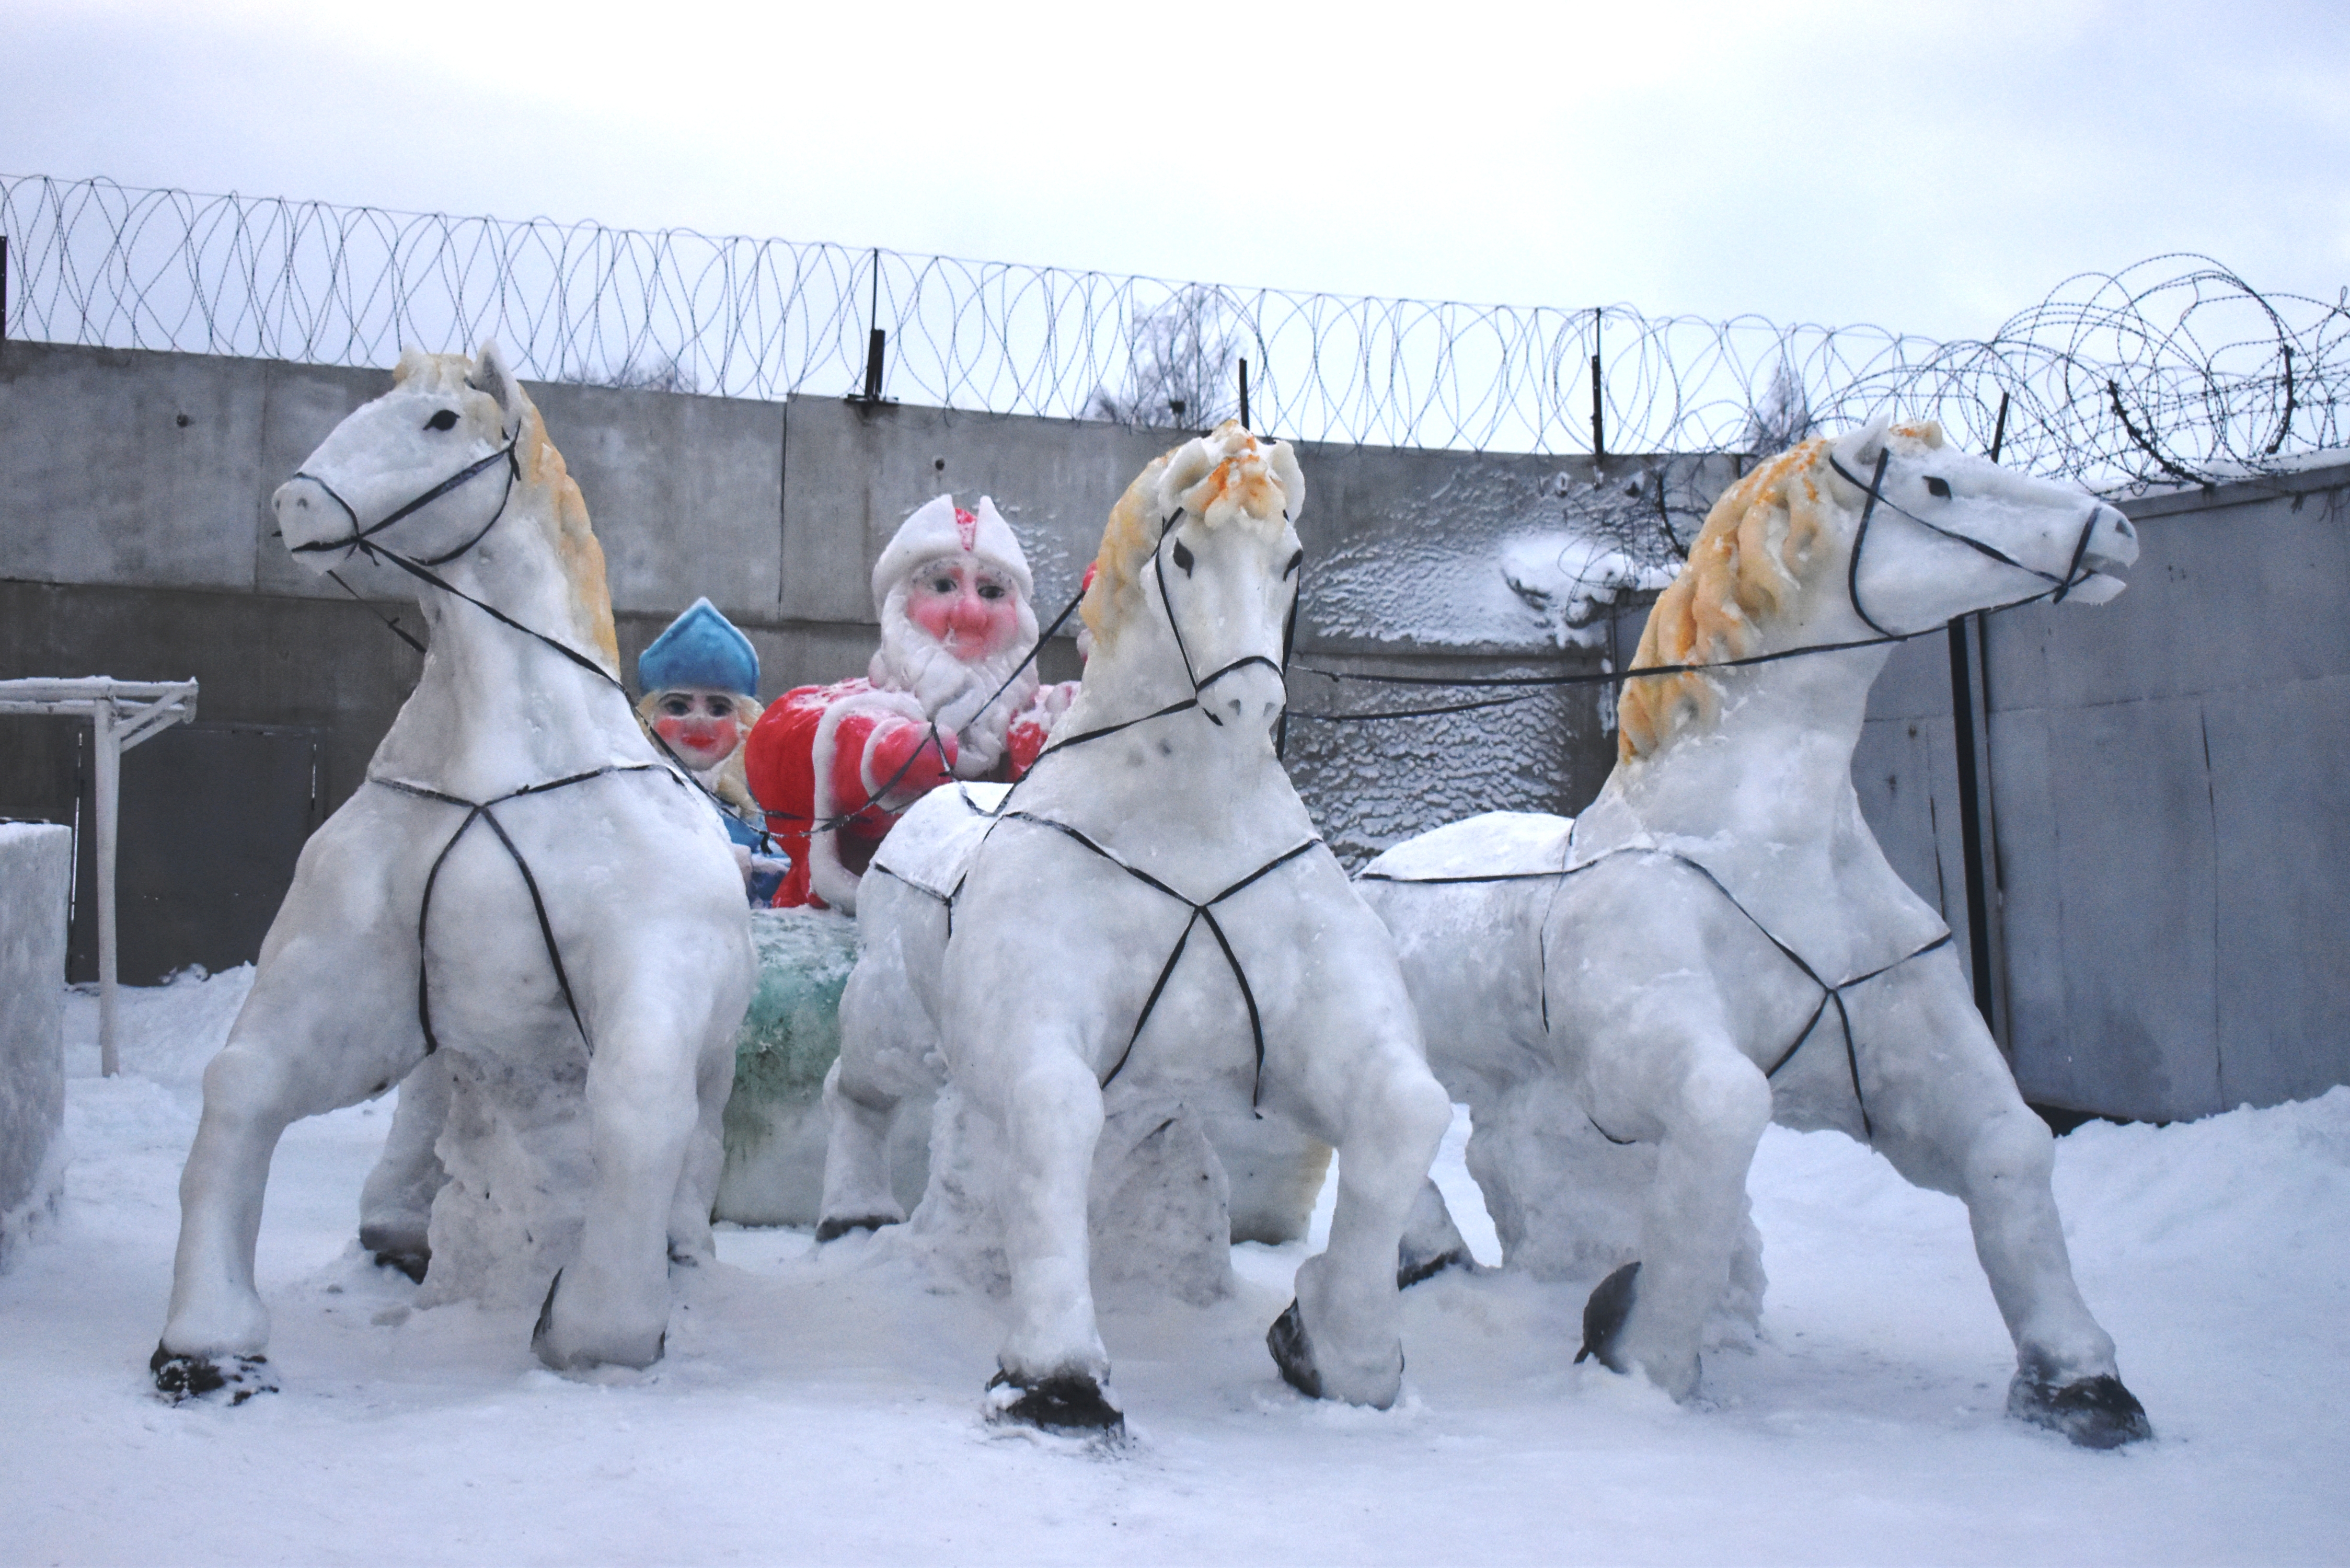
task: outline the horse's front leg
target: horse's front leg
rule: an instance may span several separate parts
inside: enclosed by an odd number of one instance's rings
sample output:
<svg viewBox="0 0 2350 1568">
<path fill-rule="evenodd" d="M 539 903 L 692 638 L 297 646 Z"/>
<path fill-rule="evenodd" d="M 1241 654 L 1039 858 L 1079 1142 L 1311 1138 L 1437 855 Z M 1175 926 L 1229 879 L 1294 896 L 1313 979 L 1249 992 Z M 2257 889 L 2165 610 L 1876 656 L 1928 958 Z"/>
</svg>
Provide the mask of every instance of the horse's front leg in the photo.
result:
<svg viewBox="0 0 2350 1568">
<path fill-rule="evenodd" d="M 688 1166 L 698 1137 L 705 1137 L 720 1074 L 732 1069 L 712 1055 L 720 1034 L 730 1040 L 748 995 L 747 953 L 732 950 L 733 932 L 696 927 L 665 937 L 658 929 L 639 926 L 583 969 L 596 976 L 593 1003 L 586 1008 L 594 1047 L 585 1086 L 594 1176 L 577 1257 L 554 1278 L 533 1334 L 533 1347 L 543 1362 L 558 1370 L 604 1364 L 645 1367 L 662 1355 L 671 1300 L 668 1269 L 681 1191 L 694 1189 Z M 700 990 L 674 983 L 675 972 L 722 976 L 728 981 Z M 707 1237 L 706 1211 L 698 1227 L 686 1220 L 688 1251 Z"/>
<path fill-rule="evenodd" d="M 1418 1202 L 1435 1194 L 1427 1175 L 1451 1119 L 1451 1100 L 1427 1066 L 1411 1004 L 1393 967 L 1367 961 L 1356 972 L 1303 1002 L 1293 1020 L 1292 1029 L 1313 1034 L 1267 1056 L 1265 1098 L 1274 1106 L 1292 1109 L 1338 1149 L 1339 1181 L 1328 1246 L 1297 1271 L 1295 1301 L 1268 1334 L 1268 1345 L 1285 1380 L 1307 1395 L 1385 1408 L 1399 1395 L 1403 1367 L 1399 1290 L 1399 1251 Z M 1439 1199 L 1418 1217 L 1458 1241 Z"/>
<path fill-rule="evenodd" d="M 1012 1321 L 999 1354 L 1000 1371 L 990 1386 L 988 1417 L 1055 1430 L 1122 1432 L 1125 1420 L 1108 1395 L 1109 1362 L 1098 1333 L 1090 1276 L 1089 1184 L 1096 1148 L 1105 1120 L 1100 1086 L 1089 1064 L 1070 1044 L 1048 1038 L 1033 1038 L 988 1053 L 1002 1068 L 956 1074 L 1003 1128 L 1003 1163 L 996 1190 L 1011 1284 Z"/>
<path fill-rule="evenodd" d="M 1679 1400 L 1694 1394 L 1700 1376 L 1700 1350 L 1706 1317 L 1722 1294 L 1747 1224 L 1745 1179 L 1772 1114 L 1772 1089 L 1762 1071 L 1737 1048 L 1711 986 L 1693 980 L 1679 985 L 1664 981 L 1616 999 L 1619 1012 L 1599 998 L 1577 999 L 1573 1018 L 1583 1046 L 1590 1116 L 1608 1135 L 1655 1142 L 1658 1161 L 1641 1213 L 1639 1258 L 1604 1280 L 1586 1305 L 1584 1351 L 1620 1373 L 1638 1366 L 1651 1381 Z"/>
<path fill-rule="evenodd" d="M 340 938 L 307 935 L 266 947 L 255 985 L 224 1044 L 204 1073 L 203 1116 L 180 1181 L 182 1220 L 167 1324 L 150 1365 L 159 1390 L 175 1400 L 225 1390 L 234 1403 L 276 1385 L 264 1366 L 270 1319 L 255 1286 L 255 1257 L 270 1163 L 280 1135 L 291 1122 L 379 1095 L 424 1054 L 412 1008 L 414 971 L 386 963 L 380 948 L 346 933 Z"/>
<path fill-rule="evenodd" d="M 2092 1315 L 2074 1281 L 2052 1189 L 2054 1141 L 2046 1124 L 2026 1106 L 1969 994 L 1954 959 L 1946 950 L 1875 983 L 1855 1001 L 1855 1028 L 1863 1041 L 1908 1048 L 1869 1050 L 1862 1060 L 1875 1145 L 1913 1184 L 1954 1194 L 1967 1203 L 1977 1254 L 2018 1352 L 2018 1367 L 2008 1396 L 2011 1415 L 2059 1430 L 2084 1447 L 2112 1448 L 2153 1435 L 2142 1406 L 2118 1379 L 2114 1343 Z"/>
</svg>

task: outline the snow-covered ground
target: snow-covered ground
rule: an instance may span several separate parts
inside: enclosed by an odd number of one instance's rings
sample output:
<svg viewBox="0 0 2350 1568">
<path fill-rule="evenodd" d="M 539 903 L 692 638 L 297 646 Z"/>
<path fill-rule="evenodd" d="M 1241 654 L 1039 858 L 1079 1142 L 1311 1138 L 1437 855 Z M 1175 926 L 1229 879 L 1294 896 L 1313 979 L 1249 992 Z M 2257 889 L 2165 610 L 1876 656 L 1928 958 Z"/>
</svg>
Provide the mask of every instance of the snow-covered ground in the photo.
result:
<svg viewBox="0 0 2350 1568">
<path fill-rule="evenodd" d="M 1386 1414 L 1306 1402 L 1280 1384 L 1262 1343 L 1304 1249 L 1237 1248 L 1240 1294 L 1222 1306 L 1107 1309 L 1103 1324 L 1136 1441 L 1116 1457 L 983 1428 L 978 1403 L 997 1334 L 991 1303 L 925 1282 L 882 1236 L 813 1248 L 806 1231 L 722 1230 L 719 1266 L 681 1276 L 666 1359 L 649 1374 L 572 1381 L 540 1369 L 527 1349 L 528 1311 L 409 1310 L 413 1285 L 361 1260 L 353 1242 L 359 1186 L 389 1124 L 390 1100 L 296 1126 L 277 1152 L 258 1263 L 284 1392 L 236 1409 L 160 1405 L 144 1368 L 162 1321 L 176 1223 L 175 1179 L 197 1118 L 199 1075 L 250 981 L 243 971 L 125 995 L 124 1075 L 97 1077 L 93 1000 L 68 999 L 68 1186 L 57 1214 L 0 1275 L 0 1563 L 24 1563 L 946 1562 L 1412 1563 L 2345 1563 L 2350 1549 L 2350 1094 L 2164 1129 L 2090 1126 L 2060 1141 L 2056 1181 L 2081 1282 L 2158 1428 L 2158 1441 L 2116 1454 L 2085 1453 L 2001 1415 L 2012 1359 L 1955 1200 L 1908 1189 L 1884 1162 L 1835 1135 L 1768 1134 L 1752 1181 L 1772 1285 L 1759 1349 L 1708 1355 L 1709 1404 L 1682 1409 L 1638 1384 L 1570 1363 L 1585 1288 L 1450 1274 L 1407 1295 L 1407 1399 Z M 1439 1168 L 1458 1212 L 1475 1213 L 1456 1127 Z"/>
</svg>

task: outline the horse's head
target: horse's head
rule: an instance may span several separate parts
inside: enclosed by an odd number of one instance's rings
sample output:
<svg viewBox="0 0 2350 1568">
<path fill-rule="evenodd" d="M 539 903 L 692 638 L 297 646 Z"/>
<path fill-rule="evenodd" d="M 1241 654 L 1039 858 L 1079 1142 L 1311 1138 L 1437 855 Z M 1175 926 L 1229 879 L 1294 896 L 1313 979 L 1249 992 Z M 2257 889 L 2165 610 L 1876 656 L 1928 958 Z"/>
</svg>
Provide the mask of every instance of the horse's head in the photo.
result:
<svg viewBox="0 0 2350 1568">
<path fill-rule="evenodd" d="M 1632 668 L 1726 663 L 1812 646 L 1883 641 L 1937 628 L 1965 613 L 2044 599 L 2100 603 L 2116 595 L 2139 547 L 2132 525 L 2120 512 L 2079 488 L 2017 474 L 1947 445 L 1938 424 L 1895 426 L 1883 415 L 1841 438 L 1810 440 L 1760 465 L 1716 501 L 1681 572 L 1653 609 Z M 1629 680 L 1618 702 L 1620 759 L 1651 753 L 1688 722 L 1711 719 L 1721 689 L 1709 672 Z"/>
<path fill-rule="evenodd" d="M 506 517 L 540 532 L 569 585 L 579 633 L 618 665 L 603 561 L 577 485 L 547 436 L 538 411 L 493 343 L 484 343 L 478 358 L 407 351 L 395 366 L 393 389 L 347 416 L 273 497 L 272 506 L 287 549 L 315 571 L 372 568 L 380 588 L 413 590 L 428 573 L 463 572 L 466 559 Z"/>
<path fill-rule="evenodd" d="M 1285 704 L 1285 669 L 1304 553 L 1292 521 L 1304 505 L 1305 487 L 1291 445 L 1253 436 L 1236 421 L 1157 458 L 1134 482 L 1111 514 L 1082 611 L 1095 640 L 1087 681 L 1107 680 L 1144 664 L 1171 667 L 1191 687 L 1210 722 L 1243 736 L 1263 736 Z"/>
<path fill-rule="evenodd" d="M 1844 607 L 1868 630 L 1886 637 L 1938 627 L 1958 615 L 2043 597 L 2101 604 L 2123 591 L 2120 576 L 2139 554 L 2135 529 L 2123 514 L 2079 488 L 2012 472 L 1947 444 L 1938 423 L 1895 427 L 1882 416 L 1829 445 L 1818 481 L 1833 488 L 1840 514 L 1829 552 L 1844 574 Z"/>
</svg>

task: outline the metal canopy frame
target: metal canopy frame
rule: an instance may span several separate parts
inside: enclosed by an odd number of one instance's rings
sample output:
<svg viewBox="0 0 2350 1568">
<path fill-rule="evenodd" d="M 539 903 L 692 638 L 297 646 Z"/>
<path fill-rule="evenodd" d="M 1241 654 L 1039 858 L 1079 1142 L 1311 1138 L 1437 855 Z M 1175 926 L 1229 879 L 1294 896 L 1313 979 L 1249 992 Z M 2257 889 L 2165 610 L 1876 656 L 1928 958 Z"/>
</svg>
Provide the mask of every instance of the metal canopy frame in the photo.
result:
<svg viewBox="0 0 2350 1568">
<path fill-rule="evenodd" d="M 118 680 L 108 677 L 0 680 L 0 714 L 29 714 L 90 718 L 94 732 L 95 781 L 94 798 L 99 977 L 99 1043 L 103 1075 L 118 1074 L 117 1000 L 116 856 L 121 753 L 172 724 L 193 722 L 199 690 L 196 680 L 163 682 Z"/>
</svg>

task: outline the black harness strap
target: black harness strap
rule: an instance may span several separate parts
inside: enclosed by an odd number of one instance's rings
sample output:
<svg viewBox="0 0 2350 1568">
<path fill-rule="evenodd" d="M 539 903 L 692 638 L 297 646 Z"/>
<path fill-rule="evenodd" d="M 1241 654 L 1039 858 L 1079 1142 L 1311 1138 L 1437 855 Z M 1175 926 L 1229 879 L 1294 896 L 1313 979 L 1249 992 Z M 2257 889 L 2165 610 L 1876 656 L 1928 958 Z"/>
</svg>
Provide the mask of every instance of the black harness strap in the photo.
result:
<svg viewBox="0 0 2350 1568">
<path fill-rule="evenodd" d="M 528 892 L 559 992 L 586 1047 L 593 1049 L 556 941 L 543 895 L 525 857 L 494 814 L 494 807 L 523 797 L 545 794 L 609 774 L 638 772 L 674 773 L 658 763 L 609 765 L 518 788 L 488 801 L 477 802 L 408 782 L 369 774 L 367 782 L 410 796 L 465 808 L 466 815 L 434 859 L 428 873 L 420 904 L 417 926 L 419 953 L 418 1012 L 429 1055 L 440 1047 L 432 1021 L 429 980 L 429 919 L 434 888 L 445 861 L 476 820 L 485 822 L 518 870 Z"/>
<path fill-rule="evenodd" d="M 501 461 L 508 467 L 506 484 L 497 509 L 476 535 L 456 548 L 423 561 L 426 566 L 440 566 L 460 557 L 479 544 L 501 517 L 519 478 L 519 464 L 515 451 L 521 431 L 519 427 L 504 446 L 465 467 L 406 503 L 372 525 L 361 526 L 354 508 L 326 480 L 307 472 L 296 472 L 295 479 L 307 479 L 317 485 L 344 510 L 353 527 L 345 538 L 307 543 L 290 547 L 297 554 L 336 550 L 368 549 L 372 537 L 464 484 Z"/>
<path fill-rule="evenodd" d="M 1324 843 L 1318 836 L 1310 837 L 1284 851 L 1205 900 L 1194 900 L 1151 874 L 1137 867 L 1081 831 L 1059 821 L 1022 811 L 1003 812 L 997 820 L 1019 820 L 1055 831 L 1155 890 L 1188 908 L 1190 914 L 1155 981 L 1118 1059 L 1101 1081 L 1105 1089 L 1122 1071 L 1185 950 L 1193 927 L 1204 923 L 1216 940 L 1241 992 L 1250 1022 L 1254 1055 L 1253 1110 L 1261 1095 L 1265 1047 L 1261 1012 L 1244 970 L 1213 909 L 1278 868 Z"/>
</svg>

